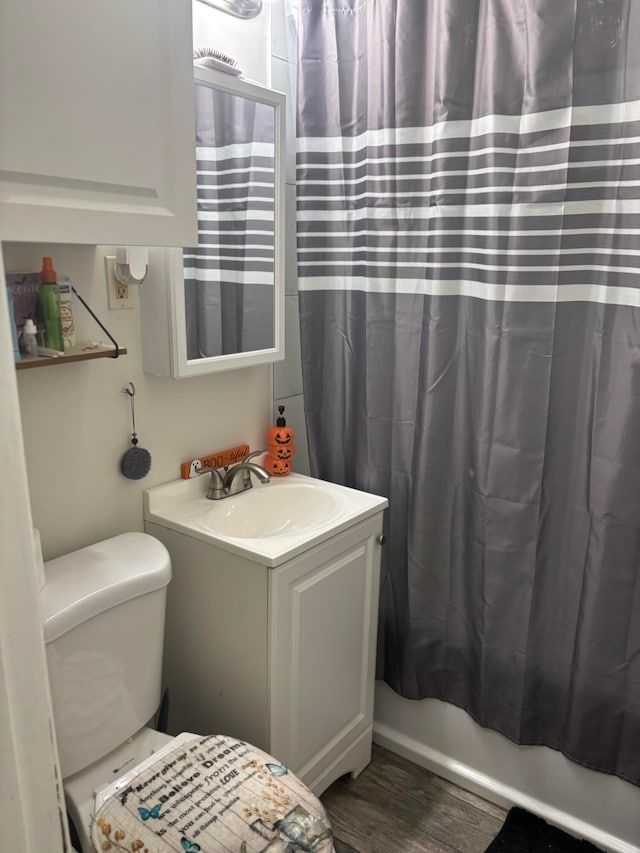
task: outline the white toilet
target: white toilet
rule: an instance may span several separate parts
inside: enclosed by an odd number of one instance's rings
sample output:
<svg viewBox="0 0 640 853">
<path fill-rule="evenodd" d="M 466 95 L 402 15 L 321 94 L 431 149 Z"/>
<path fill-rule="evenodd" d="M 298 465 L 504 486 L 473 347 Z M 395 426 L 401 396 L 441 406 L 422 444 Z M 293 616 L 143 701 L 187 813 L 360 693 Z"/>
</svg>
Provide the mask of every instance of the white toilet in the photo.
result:
<svg viewBox="0 0 640 853">
<path fill-rule="evenodd" d="M 83 853 L 99 850 L 198 853 L 299 853 L 330 853 L 333 849 L 331 829 L 320 801 L 278 760 L 245 743 L 226 736 L 182 734 L 176 739 L 147 727 L 159 707 L 166 589 L 172 575 L 169 555 L 162 543 L 144 533 L 126 533 L 45 563 L 46 584 L 40 596 L 56 732 L 67 807 Z"/>
</svg>

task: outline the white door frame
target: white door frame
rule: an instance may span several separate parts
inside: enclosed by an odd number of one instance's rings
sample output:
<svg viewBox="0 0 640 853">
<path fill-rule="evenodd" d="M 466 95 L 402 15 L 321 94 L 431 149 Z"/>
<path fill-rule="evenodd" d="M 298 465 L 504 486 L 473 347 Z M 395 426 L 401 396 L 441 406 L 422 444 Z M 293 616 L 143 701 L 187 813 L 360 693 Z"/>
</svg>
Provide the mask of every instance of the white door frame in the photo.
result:
<svg viewBox="0 0 640 853">
<path fill-rule="evenodd" d="M 36 566 L 32 534 L 32 526 L 16 378 L 8 313 L 7 299 L 2 295 L 0 299 L 0 768 L 0 825 L 2 829 L 2 848 L 27 853 L 60 853 L 69 846 L 63 802 L 59 785 L 60 773 L 54 737 L 46 663 L 36 588 Z M 0 282 L 4 286 L 5 277 L 2 254 L 0 250 Z"/>
</svg>

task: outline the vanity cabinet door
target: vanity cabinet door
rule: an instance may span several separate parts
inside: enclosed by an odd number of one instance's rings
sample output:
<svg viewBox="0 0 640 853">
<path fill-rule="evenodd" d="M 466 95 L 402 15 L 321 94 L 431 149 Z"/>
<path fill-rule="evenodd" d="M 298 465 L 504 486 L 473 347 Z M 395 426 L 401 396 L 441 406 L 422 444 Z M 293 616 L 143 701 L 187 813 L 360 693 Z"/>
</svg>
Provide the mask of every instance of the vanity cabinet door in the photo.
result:
<svg viewBox="0 0 640 853">
<path fill-rule="evenodd" d="M 0 11 L 0 236 L 2 240 L 168 246 L 194 244 L 197 239 L 191 17 L 191 0 L 55 0 L 3 0 Z"/>
<path fill-rule="evenodd" d="M 383 528 L 381 513 L 270 572 L 270 624 L 271 752 L 295 771 L 310 788 L 319 793 L 346 771 L 356 775 L 370 761 L 373 712 L 374 671 L 379 582 L 380 548 L 377 538 Z"/>
</svg>

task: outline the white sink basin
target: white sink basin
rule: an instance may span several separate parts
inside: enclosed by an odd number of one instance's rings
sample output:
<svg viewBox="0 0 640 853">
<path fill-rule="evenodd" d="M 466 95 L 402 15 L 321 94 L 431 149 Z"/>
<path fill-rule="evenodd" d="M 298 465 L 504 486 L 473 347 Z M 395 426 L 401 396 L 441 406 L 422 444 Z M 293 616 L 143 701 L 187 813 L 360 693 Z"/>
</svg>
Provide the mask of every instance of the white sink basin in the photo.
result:
<svg viewBox="0 0 640 853">
<path fill-rule="evenodd" d="M 344 497 L 311 483 L 282 481 L 277 488 L 272 488 L 272 483 L 260 485 L 236 496 L 217 501 L 200 516 L 193 519 L 194 523 L 214 534 L 237 538 L 262 538 L 303 532 L 335 520 L 344 509 Z"/>
<path fill-rule="evenodd" d="M 249 557 L 269 566 L 276 566 L 315 543 L 331 536 L 355 522 L 375 514 L 389 504 L 385 498 L 297 474 L 291 474 L 284 478 L 272 478 L 268 484 L 256 484 L 252 489 L 234 496 L 215 501 L 206 498 L 209 477 L 204 475 L 190 480 L 179 480 L 146 490 L 144 494 L 144 520 L 206 540 L 214 541 L 223 548 Z"/>
</svg>

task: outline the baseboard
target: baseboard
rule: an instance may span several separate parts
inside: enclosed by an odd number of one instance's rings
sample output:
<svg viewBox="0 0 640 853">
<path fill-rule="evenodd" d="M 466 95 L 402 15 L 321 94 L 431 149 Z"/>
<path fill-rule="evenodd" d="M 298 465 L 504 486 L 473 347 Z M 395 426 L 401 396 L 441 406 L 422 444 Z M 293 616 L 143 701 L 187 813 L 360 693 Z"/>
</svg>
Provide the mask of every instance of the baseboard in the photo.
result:
<svg viewBox="0 0 640 853">
<path fill-rule="evenodd" d="M 638 853 L 638 847 L 601 830 L 594 826 L 561 811 L 549 804 L 534 798 L 447 756 L 419 742 L 384 724 L 374 721 L 373 742 L 487 800 L 505 808 L 517 805 L 541 817 L 554 825 L 579 838 L 584 838 L 599 847 L 612 853 Z"/>
</svg>

